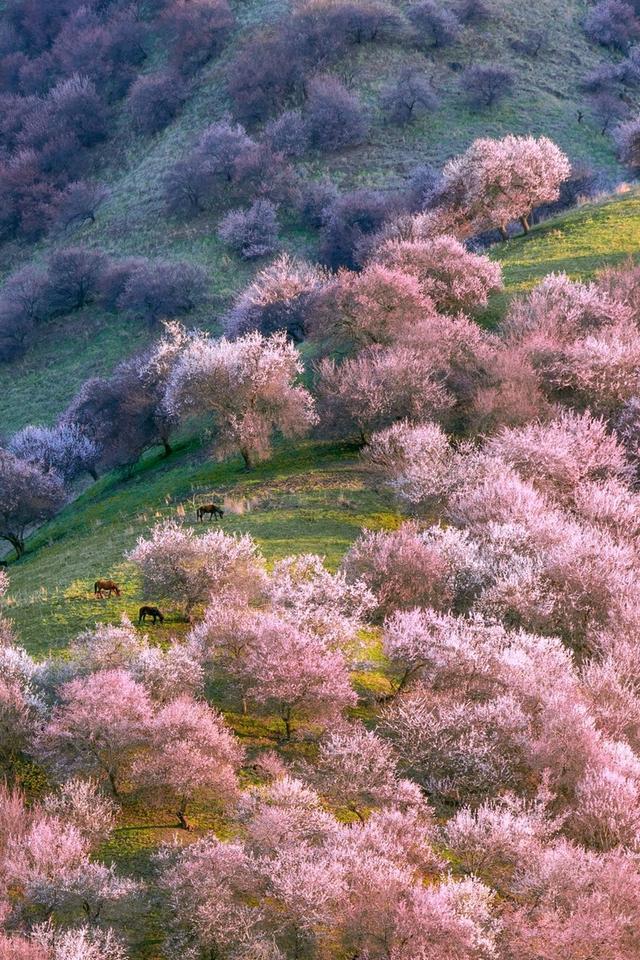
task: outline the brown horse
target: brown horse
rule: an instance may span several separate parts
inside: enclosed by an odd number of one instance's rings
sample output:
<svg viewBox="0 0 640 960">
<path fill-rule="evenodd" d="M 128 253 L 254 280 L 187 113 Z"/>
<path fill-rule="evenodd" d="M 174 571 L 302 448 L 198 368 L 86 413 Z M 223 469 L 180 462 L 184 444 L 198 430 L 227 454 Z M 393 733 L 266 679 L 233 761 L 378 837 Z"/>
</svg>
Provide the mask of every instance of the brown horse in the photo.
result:
<svg viewBox="0 0 640 960">
<path fill-rule="evenodd" d="M 162 624 L 164 621 L 164 617 L 157 607 L 149 606 L 144 605 L 140 608 L 139 612 L 138 623 L 141 624 L 146 622 L 146 616 L 152 617 L 153 624 L 155 625 L 157 618 Z"/>
<path fill-rule="evenodd" d="M 110 598 L 113 592 L 117 597 L 121 597 L 121 591 L 118 585 L 112 579 L 98 579 L 94 585 L 94 593 L 97 597 L 104 598 L 105 590 Z"/>
<path fill-rule="evenodd" d="M 224 510 L 214 504 L 207 504 L 197 507 L 197 517 L 198 521 L 203 521 L 205 514 L 209 514 L 210 520 L 217 516 L 221 519 L 224 514 Z"/>
</svg>

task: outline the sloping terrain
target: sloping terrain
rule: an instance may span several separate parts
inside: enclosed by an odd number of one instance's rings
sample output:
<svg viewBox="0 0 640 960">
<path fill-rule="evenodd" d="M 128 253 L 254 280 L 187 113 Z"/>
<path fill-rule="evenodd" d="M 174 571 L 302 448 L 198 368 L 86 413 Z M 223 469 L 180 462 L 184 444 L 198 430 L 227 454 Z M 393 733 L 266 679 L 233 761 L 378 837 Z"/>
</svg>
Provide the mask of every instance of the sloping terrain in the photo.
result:
<svg viewBox="0 0 640 960">
<path fill-rule="evenodd" d="M 292 552 L 318 552 L 333 569 L 362 526 L 383 527 L 398 523 L 397 507 L 367 488 L 355 448 L 310 442 L 300 447 L 282 447 L 276 458 L 247 475 L 238 459 L 219 465 L 208 460 L 206 449 L 186 438 L 167 460 L 150 451 L 128 481 L 113 473 L 93 485 L 31 539 L 25 558 L 11 566 L 10 613 L 26 646 L 40 653 L 63 647 L 68 638 L 97 619 L 117 620 L 123 611 L 133 616 L 143 598 L 122 557 L 158 517 L 176 516 L 194 524 L 196 503 L 223 498 L 228 509 L 221 527 L 228 532 L 247 532 L 256 538 L 268 558 L 275 559 Z M 640 229 L 640 196 L 633 191 L 580 208 L 536 227 L 528 237 L 517 238 L 494 250 L 503 267 L 507 292 L 495 296 L 482 320 L 491 325 L 502 315 L 507 298 L 524 291 L 548 273 L 564 271 L 575 278 L 587 279 L 607 265 L 619 262 L 638 252 Z M 96 604 L 91 592 L 95 578 L 110 575 L 127 583 L 123 599 Z"/>
<path fill-rule="evenodd" d="M 588 5 L 577 0 L 545 0 L 528 6 L 511 0 L 488 0 L 489 21 L 465 27 L 454 45 L 420 50 L 387 43 L 363 45 L 333 70 L 367 103 L 373 122 L 367 143 L 338 154 L 303 158 L 296 166 L 309 178 L 328 177 L 344 189 L 367 184 L 388 191 L 403 185 L 416 165 L 427 163 L 438 167 L 477 137 L 517 133 L 549 136 L 563 148 L 574 163 L 589 165 L 610 186 L 623 176 L 610 136 L 601 134 L 579 84 L 586 73 L 612 56 L 603 48 L 588 42 L 580 26 Z M 239 23 L 232 42 L 222 56 L 196 75 L 190 98 L 177 118 L 162 133 L 149 137 L 133 133 L 125 113 L 121 111 L 113 137 L 94 154 L 95 174 L 112 192 L 94 224 L 69 228 L 42 241 L 36 249 L 18 245 L 6 245 L 2 268 L 5 273 L 30 259 L 40 260 L 54 247 L 81 243 L 118 256 L 133 254 L 191 260 L 206 267 L 210 277 L 210 300 L 206 308 L 188 318 L 190 323 L 216 329 L 216 317 L 262 262 L 247 264 L 228 251 L 215 236 L 220 213 L 184 220 L 167 217 L 161 184 L 168 168 L 189 149 L 206 126 L 231 111 L 224 84 L 226 65 L 249 28 L 277 15 L 285 4 L 254 2 L 233 4 Z M 29 422 L 51 422 L 84 379 L 109 372 L 117 361 L 144 347 L 152 334 L 139 322 L 91 306 L 73 315 L 52 320 L 39 331 L 37 343 L 17 362 L 0 366 L 0 433 L 9 432 Z M 379 104 L 381 90 L 406 66 L 414 66 L 430 78 L 441 102 L 437 111 L 421 116 L 405 128 L 386 123 Z M 515 73 L 514 91 L 489 110 L 472 111 L 466 105 L 459 74 L 466 65 L 485 62 L 502 64 Z M 286 216 L 282 222 L 283 248 L 314 260 L 317 238 Z M 542 31 L 546 38 L 536 57 L 520 53 L 512 47 L 531 31 Z M 616 246 L 610 256 L 626 253 L 625 240 L 614 233 Z M 497 249 L 494 255 L 509 262 L 510 252 Z"/>
</svg>

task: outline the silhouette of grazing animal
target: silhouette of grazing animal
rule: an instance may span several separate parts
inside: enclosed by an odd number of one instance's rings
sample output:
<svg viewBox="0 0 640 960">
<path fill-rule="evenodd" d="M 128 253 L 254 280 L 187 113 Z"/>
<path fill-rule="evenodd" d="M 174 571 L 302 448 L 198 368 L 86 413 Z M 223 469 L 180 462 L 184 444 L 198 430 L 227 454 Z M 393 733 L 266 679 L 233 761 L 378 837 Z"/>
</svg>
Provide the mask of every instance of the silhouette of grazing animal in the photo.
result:
<svg viewBox="0 0 640 960">
<path fill-rule="evenodd" d="M 157 607 L 149 606 L 142 606 L 139 611 L 138 623 L 140 624 L 145 623 L 147 617 L 151 617 L 154 625 L 158 619 L 162 624 L 164 621 L 164 617 Z"/>
<path fill-rule="evenodd" d="M 224 510 L 214 504 L 206 504 L 198 507 L 197 512 L 197 517 L 198 521 L 203 521 L 206 513 L 212 519 L 217 516 L 221 519 L 224 514 Z"/>
<path fill-rule="evenodd" d="M 107 592 L 108 597 L 111 597 L 112 593 L 115 593 L 117 597 L 121 597 L 121 591 L 118 585 L 112 579 L 100 579 L 95 582 L 94 587 L 94 594 L 100 598 L 104 598 L 104 593 Z"/>
</svg>

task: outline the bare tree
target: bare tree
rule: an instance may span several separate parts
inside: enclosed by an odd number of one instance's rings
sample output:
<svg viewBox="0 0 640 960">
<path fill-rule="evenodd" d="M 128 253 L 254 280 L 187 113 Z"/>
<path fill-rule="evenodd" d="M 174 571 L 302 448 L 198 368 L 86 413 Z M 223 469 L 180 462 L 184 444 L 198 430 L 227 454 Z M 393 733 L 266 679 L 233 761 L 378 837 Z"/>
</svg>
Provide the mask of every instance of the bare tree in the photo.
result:
<svg viewBox="0 0 640 960">
<path fill-rule="evenodd" d="M 277 209 L 274 204 L 267 200 L 256 200 L 248 210 L 233 210 L 221 222 L 218 229 L 218 236 L 244 259 L 251 259 L 273 253 L 278 247 L 278 232 Z"/>
<path fill-rule="evenodd" d="M 476 109 L 491 107 L 505 97 L 513 88 L 514 76 L 510 69 L 496 65 L 486 64 L 476 64 L 466 69 L 463 73 L 461 79 L 461 87 L 469 104 Z"/>
<path fill-rule="evenodd" d="M 404 67 L 393 81 L 383 89 L 381 97 L 381 104 L 389 120 L 400 125 L 408 124 L 414 120 L 419 112 L 430 112 L 437 109 L 439 102 L 430 82 L 420 71 L 411 67 Z"/>
</svg>

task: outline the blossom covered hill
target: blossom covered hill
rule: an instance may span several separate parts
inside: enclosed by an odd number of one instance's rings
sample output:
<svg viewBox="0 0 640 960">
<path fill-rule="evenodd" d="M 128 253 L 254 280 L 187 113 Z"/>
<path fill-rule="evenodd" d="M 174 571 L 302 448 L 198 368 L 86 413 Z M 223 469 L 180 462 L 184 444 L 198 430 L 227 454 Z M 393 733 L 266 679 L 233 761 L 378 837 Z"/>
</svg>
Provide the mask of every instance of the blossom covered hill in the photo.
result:
<svg viewBox="0 0 640 960">
<path fill-rule="evenodd" d="M 640 257 L 640 195 L 631 180 L 640 171 L 640 4 L 634 0 L 522 4 L 492 0 L 293 0 L 292 4 L 206 0 L 7 0 L 0 12 L 0 238 L 6 270 L 0 294 L 0 960 L 558 960 L 640 960 Z"/>
</svg>

